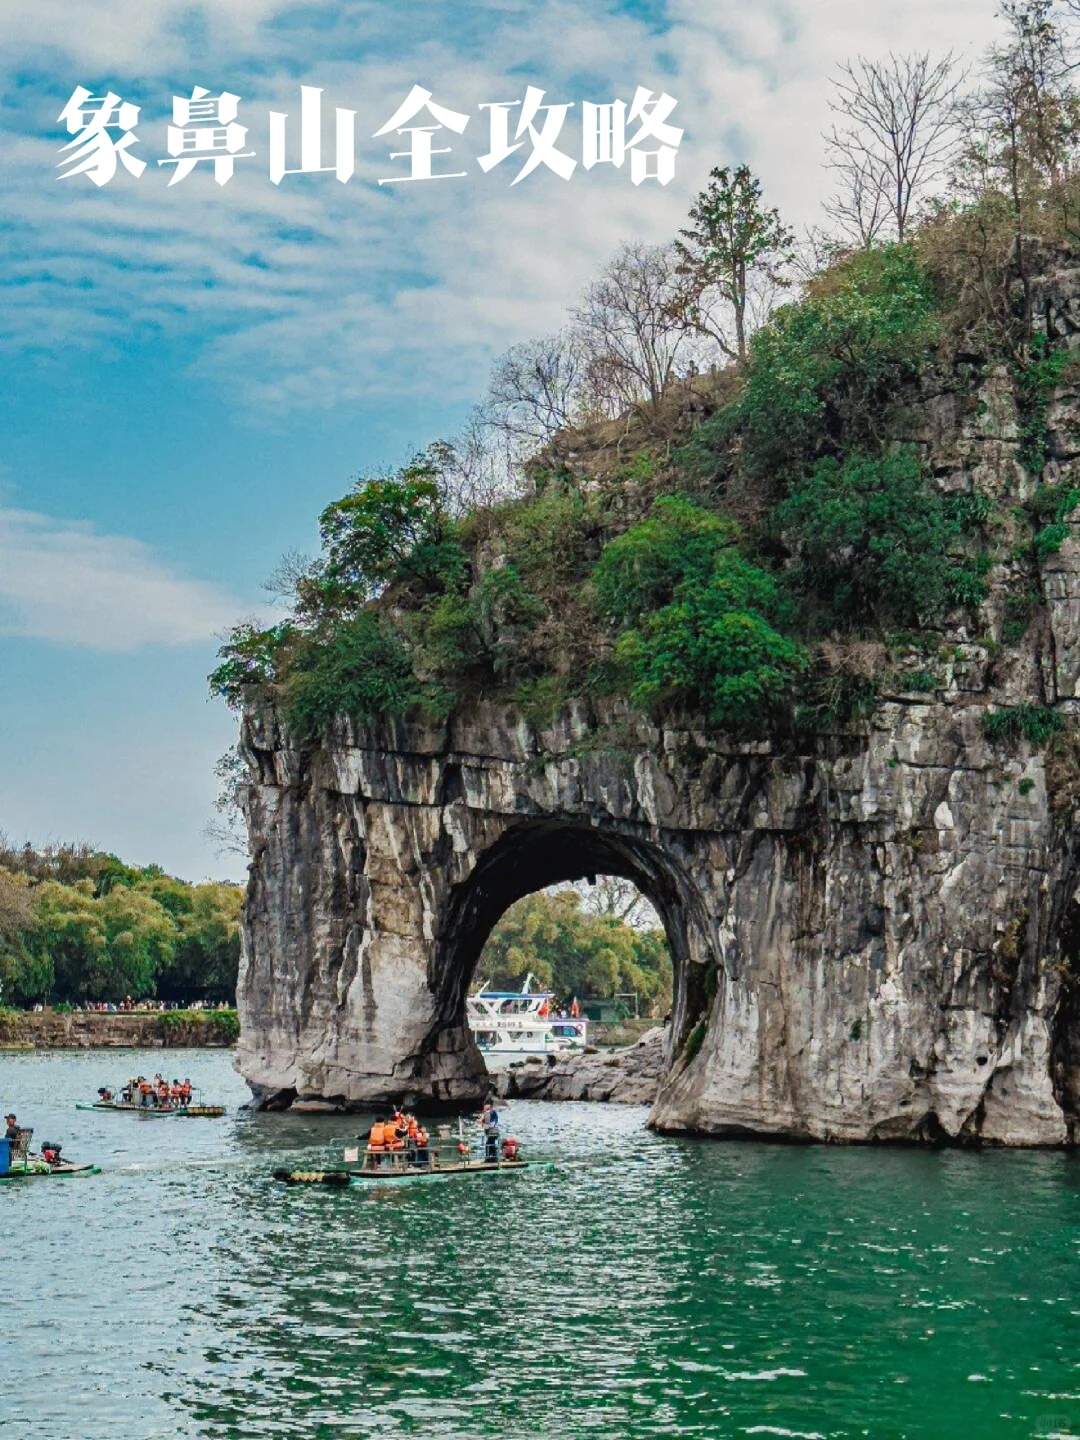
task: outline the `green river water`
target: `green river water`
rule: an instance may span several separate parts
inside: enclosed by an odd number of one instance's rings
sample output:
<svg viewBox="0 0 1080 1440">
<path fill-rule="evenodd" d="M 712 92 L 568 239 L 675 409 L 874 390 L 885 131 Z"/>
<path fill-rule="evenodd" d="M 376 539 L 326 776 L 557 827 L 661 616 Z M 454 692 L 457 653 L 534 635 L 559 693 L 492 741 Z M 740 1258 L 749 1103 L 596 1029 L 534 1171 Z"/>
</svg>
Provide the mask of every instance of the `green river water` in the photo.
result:
<svg viewBox="0 0 1080 1440">
<path fill-rule="evenodd" d="M 277 1186 L 270 1171 L 332 1158 L 360 1127 L 356 1117 L 237 1114 L 246 1092 L 223 1052 L 0 1054 L 0 1107 L 104 1170 L 97 1178 L 0 1184 L 4 1276 L 0 1306 L 0 1432 L 58 1440 L 452 1437 L 456 1440 L 677 1436 L 1080 1437 L 1080 1158 L 1054 1153 L 975 1153 L 785 1146 L 661 1138 L 646 1131 L 639 1108 L 515 1103 L 511 1123 L 531 1156 L 558 1160 L 554 1171 L 345 1192 Z M 158 1121 L 74 1111 L 97 1085 L 164 1064 L 230 1103 L 223 1121 Z"/>
</svg>

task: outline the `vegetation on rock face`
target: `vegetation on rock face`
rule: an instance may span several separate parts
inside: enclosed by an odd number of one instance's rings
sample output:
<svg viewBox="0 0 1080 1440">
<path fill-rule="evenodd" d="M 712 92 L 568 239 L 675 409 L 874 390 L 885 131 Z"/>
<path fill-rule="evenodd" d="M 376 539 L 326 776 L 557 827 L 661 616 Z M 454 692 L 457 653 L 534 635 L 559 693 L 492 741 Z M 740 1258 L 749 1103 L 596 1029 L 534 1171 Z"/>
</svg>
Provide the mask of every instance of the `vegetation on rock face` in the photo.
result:
<svg viewBox="0 0 1080 1440">
<path fill-rule="evenodd" d="M 240 886 L 213 882 L 193 886 L 169 876 L 155 866 L 137 868 L 84 846 L 55 846 L 40 852 L 28 848 L 16 849 L 0 842 L 0 984 L 4 1000 L 26 1005 L 41 1002 L 72 1003 L 136 999 L 231 1001 L 235 994 L 239 949 Z"/>
<path fill-rule="evenodd" d="M 686 500 L 668 496 L 657 502 L 650 517 L 607 545 L 592 577 L 599 607 L 608 619 L 624 625 L 614 648 L 614 675 L 623 683 L 631 702 L 644 708 L 675 705 L 728 730 L 745 731 L 757 725 L 782 702 L 806 662 L 802 648 L 773 625 L 787 610 L 775 577 L 746 559 L 736 547 L 732 525 Z"/>
<path fill-rule="evenodd" d="M 266 632 L 240 627 L 223 648 L 212 688 L 237 704 L 252 684 L 271 686 L 298 738 L 315 744 L 339 712 L 366 721 L 418 711 L 439 717 L 476 693 L 517 701 L 536 724 L 546 724 L 572 695 L 619 694 L 630 706 L 744 734 L 844 726 L 869 714 L 883 678 L 907 693 L 935 689 L 936 672 L 897 653 L 896 635 L 955 625 L 977 634 L 993 550 L 1011 524 L 968 475 L 964 493 L 948 492 L 932 469 L 933 447 L 915 417 L 943 391 L 974 414 L 973 389 L 994 372 L 1011 376 L 1020 466 L 1044 483 L 1018 513 L 1032 521 L 1022 592 L 1010 600 L 998 643 L 1019 644 L 1042 603 L 1040 563 L 1062 546 L 1079 491 L 1050 475 L 1050 406 L 1071 372 L 1070 355 L 1036 282 L 1054 255 L 1080 255 L 1080 104 L 1052 0 L 1006 0 L 1007 43 L 992 50 L 972 87 L 950 61 L 914 56 L 843 66 L 837 102 L 844 124 L 827 139 L 844 192 L 830 204 L 843 236 L 818 241 L 819 264 L 796 272 L 791 234 L 746 167 L 714 171 L 672 247 L 625 247 L 588 290 L 567 331 L 514 350 L 497 365 L 490 400 L 468 436 L 432 450 L 394 475 L 364 480 L 322 513 L 320 557 L 292 574 L 292 618 Z M 988 735 L 1028 734 L 1033 722 L 989 718 Z M 922 156 L 898 187 L 888 180 L 903 153 Z M 891 102 L 898 131 L 875 131 L 874 116 Z M 933 180 L 949 172 L 953 199 L 933 198 Z"/>
<path fill-rule="evenodd" d="M 943 323 L 933 280 L 909 246 L 898 244 L 858 253 L 840 261 L 811 282 L 802 301 L 781 308 L 754 338 L 742 392 L 727 418 L 728 427 L 743 440 L 741 462 L 751 477 L 774 488 L 797 475 L 823 455 L 881 446 L 886 437 L 885 420 L 901 384 L 929 363 Z"/>
<path fill-rule="evenodd" d="M 987 712 L 983 720 L 983 729 L 986 736 L 991 742 L 1015 745 L 1024 738 L 1035 748 L 1041 748 L 1063 730 L 1065 722 L 1060 714 L 1049 707 L 1029 704 L 1022 704 Z"/>
<path fill-rule="evenodd" d="M 949 605 L 978 603 L 986 592 L 976 563 L 957 561 L 954 551 L 981 513 L 967 497 L 960 503 L 945 497 L 928 481 L 917 453 L 910 447 L 899 447 L 878 456 L 857 452 L 842 460 L 826 456 L 796 483 L 775 512 L 777 523 L 794 557 L 793 583 L 831 624 L 850 625 L 868 616 L 884 625 L 907 626 L 937 619 Z"/>
</svg>

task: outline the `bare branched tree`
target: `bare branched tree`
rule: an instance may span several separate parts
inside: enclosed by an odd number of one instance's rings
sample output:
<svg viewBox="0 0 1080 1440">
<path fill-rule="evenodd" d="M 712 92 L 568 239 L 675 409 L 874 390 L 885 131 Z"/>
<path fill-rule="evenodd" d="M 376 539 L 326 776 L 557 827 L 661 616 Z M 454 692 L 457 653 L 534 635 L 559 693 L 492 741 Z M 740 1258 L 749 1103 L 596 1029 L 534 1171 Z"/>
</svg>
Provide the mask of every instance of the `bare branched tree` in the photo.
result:
<svg viewBox="0 0 1080 1440">
<path fill-rule="evenodd" d="M 638 930 L 662 929 L 660 919 L 653 905 L 631 880 L 611 875 L 600 875 L 589 881 L 578 882 L 575 887 L 582 896 L 583 907 L 589 914 L 610 916 Z"/>
<path fill-rule="evenodd" d="M 535 451 L 558 431 L 571 426 L 580 414 L 585 366 L 580 339 L 571 327 L 556 334 L 515 345 L 495 362 L 490 380 L 488 395 L 482 407 L 484 422 L 504 432 L 515 451 Z"/>
<path fill-rule="evenodd" d="M 690 361 L 693 348 L 692 338 L 681 316 L 682 283 L 672 247 L 629 244 L 623 246 L 590 286 L 574 312 L 574 327 L 583 355 L 585 388 L 589 401 L 599 412 L 613 416 L 640 404 L 655 414 L 667 389 L 680 372 L 680 365 Z"/>
<path fill-rule="evenodd" d="M 860 58 L 842 65 L 833 80 L 831 108 L 838 119 L 826 137 L 830 166 L 840 178 L 840 190 L 825 209 L 851 240 L 866 247 L 885 232 L 902 241 L 920 203 L 946 171 L 957 144 L 957 100 L 965 78 L 951 52 L 935 61 L 927 54 L 891 55 L 884 62 Z"/>
<path fill-rule="evenodd" d="M 214 846 L 218 854 L 233 854 L 247 856 L 250 852 L 247 829 L 240 803 L 240 789 L 250 782 L 246 765 L 236 746 L 230 746 L 215 763 L 215 774 L 219 783 L 219 792 L 215 802 L 217 818 L 204 825 L 204 835 Z"/>
<path fill-rule="evenodd" d="M 283 554 L 274 570 L 263 584 L 262 589 L 275 599 L 291 606 L 296 606 L 300 583 L 310 574 L 315 563 L 311 557 L 297 550 L 289 550 Z"/>
<path fill-rule="evenodd" d="M 429 447 L 428 453 L 438 472 L 440 491 L 449 514 L 459 516 L 520 494 L 522 490 L 520 461 L 535 449 L 535 445 L 520 446 L 514 434 L 503 425 L 492 421 L 482 406 L 471 413 L 461 432 L 450 440 L 439 440 Z"/>
</svg>

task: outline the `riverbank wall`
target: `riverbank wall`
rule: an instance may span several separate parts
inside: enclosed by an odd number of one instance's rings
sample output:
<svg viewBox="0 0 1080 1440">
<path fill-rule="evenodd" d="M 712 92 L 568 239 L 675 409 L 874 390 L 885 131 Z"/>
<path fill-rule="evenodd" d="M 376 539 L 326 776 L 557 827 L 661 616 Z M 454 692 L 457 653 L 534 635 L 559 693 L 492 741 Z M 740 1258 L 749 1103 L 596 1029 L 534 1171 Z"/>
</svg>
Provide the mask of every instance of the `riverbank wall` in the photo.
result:
<svg viewBox="0 0 1080 1440">
<path fill-rule="evenodd" d="M 232 1047 L 240 1030 L 235 1011 L 180 1011 L 133 1013 L 60 1012 L 49 1010 L 42 1012 L 0 1011 L 0 1049 L 35 1050 L 43 1049 Z"/>
</svg>

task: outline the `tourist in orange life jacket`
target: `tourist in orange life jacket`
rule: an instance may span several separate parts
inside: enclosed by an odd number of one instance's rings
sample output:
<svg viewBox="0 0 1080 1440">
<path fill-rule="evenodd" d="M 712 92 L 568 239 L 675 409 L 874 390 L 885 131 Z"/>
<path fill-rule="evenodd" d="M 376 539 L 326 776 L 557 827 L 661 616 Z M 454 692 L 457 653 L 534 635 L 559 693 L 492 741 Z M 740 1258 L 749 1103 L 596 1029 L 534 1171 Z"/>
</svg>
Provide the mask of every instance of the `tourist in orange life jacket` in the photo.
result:
<svg viewBox="0 0 1080 1440">
<path fill-rule="evenodd" d="M 181 1095 L 182 1103 L 186 1106 L 190 1104 L 192 1097 L 193 1090 L 192 1083 L 186 1076 L 181 1086 Z"/>
<path fill-rule="evenodd" d="M 381 1120 L 375 1120 L 370 1129 L 367 1144 L 367 1153 L 372 1156 L 372 1162 L 376 1167 L 383 1163 L 383 1156 L 387 1147 L 385 1133 L 388 1127 Z"/>
<path fill-rule="evenodd" d="M 386 1141 L 387 1147 L 393 1150 L 404 1150 L 407 1132 L 407 1120 L 401 1109 L 396 1109 L 386 1127 Z"/>
<path fill-rule="evenodd" d="M 152 1086 L 145 1076 L 140 1076 L 138 1080 L 139 1102 L 140 1107 L 147 1108 L 152 1105 Z"/>
</svg>

